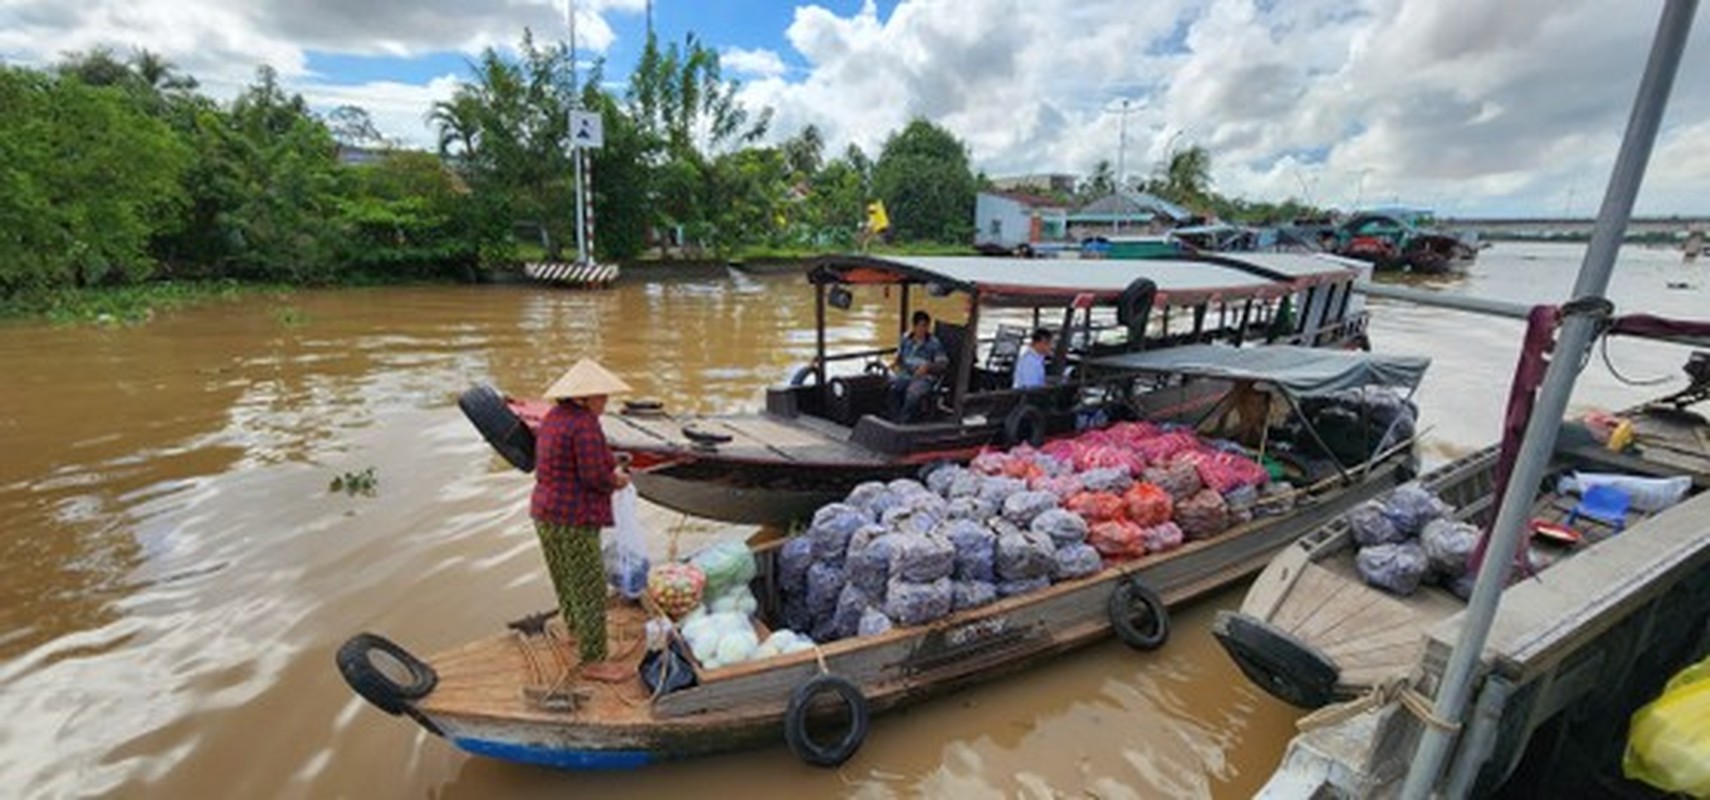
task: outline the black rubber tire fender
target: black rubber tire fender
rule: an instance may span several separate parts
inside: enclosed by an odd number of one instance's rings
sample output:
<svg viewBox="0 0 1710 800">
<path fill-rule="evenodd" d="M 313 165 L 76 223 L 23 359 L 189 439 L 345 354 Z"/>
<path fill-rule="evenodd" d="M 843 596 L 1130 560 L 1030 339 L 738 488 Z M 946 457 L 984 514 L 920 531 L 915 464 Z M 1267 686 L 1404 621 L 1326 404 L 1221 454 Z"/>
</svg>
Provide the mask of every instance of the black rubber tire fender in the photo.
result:
<svg viewBox="0 0 1710 800">
<path fill-rule="evenodd" d="M 1037 448 L 1045 442 L 1045 418 L 1043 412 L 1030 405 L 1023 404 L 1016 407 L 1005 418 L 1003 425 L 1003 444 L 1007 447 L 1013 447 L 1023 443 Z"/>
<path fill-rule="evenodd" d="M 396 716 L 410 709 L 410 701 L 426 696 L 437 684 L 437 674 L 431 667 L 400 646 L 383 636 L 365 632 L 352 637 L 338 648 L 335 659 L 339 671 L 353 691 L 381 710 Z M 408 682 L 401 684 L 394 681 L 376 666 L 371 657 L 374 652 L 383 653 L 400 664 L 409 674 Z"/>
<path fill-rule="evenodd" d="M 807 764 L 827 768 L 840 766 L 857 752 L 866 738 L 870 724 L 870 707 L 858 686 L 846 679 L 832 674 L 821 674 L 804 681 L 793 690 L 785 713 L 784 724 L 785 740 L 794 754 Z M 806 730 L 815 700 L 829 691 L 849 710 L 849 726 L 836 741 L 828 745 L 815 741 Z"/>
<path fill-rule="evenodd" d="M 807 364 L 798 368 L 793 372 L 789 382 L 790 386 L 795 387 L 806 386 L 811 377 L 816 385 L 818 381 L 818 371 L 813 364 Z"/>
<path fill-rule="evenodd" d="M 1130 647 L 1141 650 L 1154 650 L 1164 645 L 1170 636 L 1170 622 L 1168 612 L 1160 596 L 1136 577 L 1132 575 L 1119 579 L 1109 598 L 1107 608 L 1111 624 L 1118 638 Z"/>
<path fill-rule="evenodd" d="M 484 384 L 475 386 L 464 392 L 458 399 L 459 407 L 481 435 L 509 464 L 526 473 L 534 470 L 536 457 L 534 432 L 510 409 L 502 395 L 492 387 Z"/>
<path fill-rule="evenodd" d="M 1145 323 L 1149 315 L 1157 294 L 1157 286 L 1151 279 L 1139 278 L 1129 284 L 1119 295 L 1116 309 L 1118 322 L 1132 329 Z"/>
<path fill-rule="evenodd" d="M 1215 638 L 1248 679 L 1268 693 L 1295 706 L 1307 709 L 1320 708 L 1335 701 L 1339 670 L 1331 659 L 1316 648 L 1261 620 L 1236 612 L 1220 611 L 1215 619 L 1212 630 Z"/>
</svg>

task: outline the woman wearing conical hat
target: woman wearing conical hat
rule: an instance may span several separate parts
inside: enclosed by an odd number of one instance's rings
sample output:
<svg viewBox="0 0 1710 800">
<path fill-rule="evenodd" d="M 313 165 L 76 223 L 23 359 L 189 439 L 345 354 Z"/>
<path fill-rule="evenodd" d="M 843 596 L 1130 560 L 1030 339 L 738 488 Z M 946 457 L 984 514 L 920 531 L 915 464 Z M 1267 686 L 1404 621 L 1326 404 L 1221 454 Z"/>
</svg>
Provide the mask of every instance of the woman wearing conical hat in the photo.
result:
<svg viewBox="0 0 1710 800">
<path fill-rule="evenodd" d="M 622 380 L 592 360 L 582 359 L 549 387 L 544 396 L 555 403 L 539 425 L 536 446 L 536 485 L 530 502 L 532 516 L 565 621 L 578 640 L 584 678 L 608 681 L 622 680 L 633 674 L 633 668 L 607 660 L 606 583 L 600 552 L 599 529 L 613 525 L 611 493 L 629 484 L 627 469 L 618 466 L 601 428 L 600 418 L 610 394 L 631 391 Z"/>
</svg>

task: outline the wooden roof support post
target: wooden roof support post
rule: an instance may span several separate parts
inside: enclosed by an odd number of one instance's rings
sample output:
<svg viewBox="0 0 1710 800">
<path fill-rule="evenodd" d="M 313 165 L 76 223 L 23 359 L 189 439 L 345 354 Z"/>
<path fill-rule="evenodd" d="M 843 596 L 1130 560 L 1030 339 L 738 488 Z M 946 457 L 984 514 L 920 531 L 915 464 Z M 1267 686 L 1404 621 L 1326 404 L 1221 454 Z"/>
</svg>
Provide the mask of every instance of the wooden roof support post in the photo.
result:
<svg viewBox="0 0 1710 800">
<path fill-rule="evenodd" d="M 826 285 L 822 283 L 815 283 L 816 351 L 814 365 L 817 376 L 817 385 L 822 388 L 827 385 L 826 366 Z"/>
<path fill-rule="evenodd" d="M 961 356 L 957 364 L 952 393 L 952 405 L 959 423 L 964 413 L 965 401 L 969 386 L 973 362 L 977 354 L 980 298 L 977 290 L 969 294 L 969 310 L 963 339 Z"/>
<path fill-rule="evenodd" d="M 911 326 L 910 318 L 911 308 L 911 297 L 910 292 L 911 284 L 906 281 L 900 284 L 900 310 L 899 339 L 909 333 Z"/>
</svg>

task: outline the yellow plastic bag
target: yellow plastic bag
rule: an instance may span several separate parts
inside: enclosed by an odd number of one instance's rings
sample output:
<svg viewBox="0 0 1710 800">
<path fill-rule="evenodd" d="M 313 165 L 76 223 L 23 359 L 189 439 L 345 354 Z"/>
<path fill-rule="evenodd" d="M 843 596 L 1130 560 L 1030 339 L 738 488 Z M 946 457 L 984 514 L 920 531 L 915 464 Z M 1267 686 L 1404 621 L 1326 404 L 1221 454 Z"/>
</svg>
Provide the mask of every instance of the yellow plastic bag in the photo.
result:
<svg viewBox="0 0 1710 800">
<path fill-rule="evenodd" d="M 1641 781 L 1664 791 L 1683 792 L 1697 798 L 1710 798 L 1710 657 L 1682 670 L 1670 680 L 1661 696 L 1635 713 L 1631 721 L 1627 748 L 1623 761 L 1623 771 L 1627 778 Z"/>
</svg>

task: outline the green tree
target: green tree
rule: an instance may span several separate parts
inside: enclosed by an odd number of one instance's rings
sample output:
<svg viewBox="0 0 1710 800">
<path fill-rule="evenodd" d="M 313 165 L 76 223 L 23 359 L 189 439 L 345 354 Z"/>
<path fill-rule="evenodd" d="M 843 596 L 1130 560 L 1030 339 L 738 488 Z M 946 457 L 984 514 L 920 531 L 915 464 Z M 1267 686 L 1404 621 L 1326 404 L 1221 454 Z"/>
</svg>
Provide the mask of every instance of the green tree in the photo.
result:
<svg viewBox="0 0 1710 800">
<path fill-rule="evenodd" d="M 183 198 L 178 181 L 190 156 L 166 124 L 145 114 L 117 82 L 93 87 L 76 71 L 62 71 L 59 76 L 0 66 L 0 106 L 8 110 L 0 118 L 0 159 L 6 178 L 6 191 L 0 191 L 0 294 L 11 296 L 22 291 L 130 282 L 150 277 L 155 265 L 146 248 L 151 237 L 177 214 Z"/>
<path fill-rule="evenodd" d="M 771 109 L 753 114 L 735 99 L 741 84 L 723 77 L 717 51 L 703 45 L 692 33 L 679 45 L 674 43 L 662 48 L 651 33 L 630 79 L 628 95 L 629 112 L 648 151 L 651 228 L 683 230 L 692 242 L 711 243 L 764 237 L 765 231 L 731 232 L 717 231 L 713 215 L 733 198 L 717 195 L 721 188 L 735 186 L 729 175 L 714 174 L 717 154 L 755 142 L 764 135 L 770 123 Z"/>
<path fill-rule="evenodd" d="M 811 191 L 804 205 L 804 226 L 807 232 L 800 244 L 844 248 L 854 245 L 856 235 L 865 220 L 865 207 L 870 196 L 867 178 L 861 168 L 847 156 L 830 161 L 815 175 L 811 183 Z"/>
<path fill-rule="evenodd" d="M 174 264 L 174 274 L 184 277 L 227 277 L 301 283 L 322 283 L 342 278 L 339 257 L 341 231 L 338 226 L 340 190 L 335 144 L 325 125 L 311 113 L 301 95 L 285 93 L 272 69 L 258 68 L 256 82 L 244 90 L 226 110 L 208 103 L 188 104 L 181 110 L 181 126 L 197 156 L 184 181 L 191 208 L 181 232 L 156 243 Z"/>
<path fill-rule="evenodd" d="M 468 188 L 435 154 L 397 150 L 386 155 L 378 163 L 353 167 L 344 172 L 345 189 L 339 198 L 340 262 L 350 274 L 376 279 L 452 277 L 471 280 L 487 249 L 501 245 L 509 234 L 507 221 L 492 218 L 472 197 Z"/>
<path fill-rule="evenodd" d="M 1211 193 L 1211 155 L 1204 146 L 1194 145 L 1170 153 L 1166 162 L 1161 167 L 1157 183 L 1157 193 L 1164 198 L 1188 207 L 1203 208 L 1209 205 Z"/>
<path fill-rule="evenodd" d="M 708 175 L 710 185 L 707 195 L 721 199 L 711 210 L 708 237 L 717 255 L 728 258 L 743 244 L 765 241 L 777 243 L 789 222 L 783 213 L 782 204 L 786 188 L 787 165 L 783 154 L 775 148 L 746 148 L 719 156 L 712 163 Z"/>
<path fill-rule="evenodd" d="M 822 167 L 824 143 L 818 128 L 810 124 L 802 129 L 799 133 L 783 142 L 781 149 L 792 178 L 800 180 L 811 179 Z"/>
<path fill-rule="evenodd" d="M 917 118 L 887 140 L 873 169 L 873 189 L 885 202 L 896 236 L 904 240 L 921 241 L 962 242 L 972 235 L 975 182 L 965 145 L 950 132 L 926 120 Z"/>
<path fill-rule="evenodd" d="M 1116 181 L 1113 167 L 1109 159 L 1100 159 L 1096 164 L 1093 172 L 1080 182 L 1078 194 L 1083 202 L 1088 202 L 1108 195 L 1116 190 Z"/>
<path fill-rule="evenodd" d="M 380 131 L 367 110 L 357 105 L 340 105 L 327 114 L 326 123 L 330 133 L 338 144 L 345 147 L 361 148 L 368 147 L 386 147 L 391 144 Z"/>
<path fill-rule="evenodd" d="M 429 116 L 438 126 L 442 151 L 450 153 L 454 147 L 466 180 L 477 193 L 499 195 L 502 205 L 516 220 L 537 224 L 550 258 L 560 258 L 565 244 L 573 239 L 574 198 L 568 124 L 573 87 L 568 50 L 558 45 L 540 47 L 526 31 L 516 61 L 489 47 L 471 66 L 473 77 L 460 85 L 451 100 L 437 104 Z"/>
</svg>

